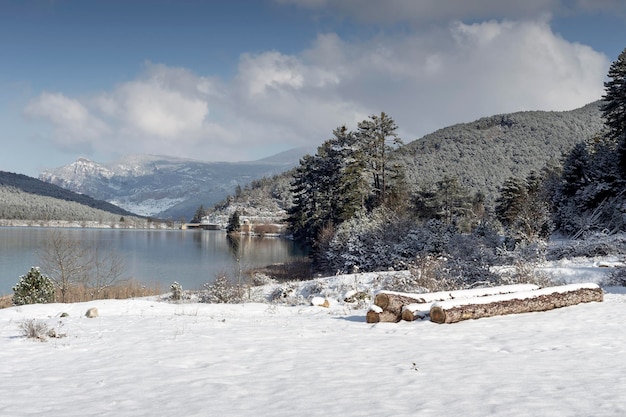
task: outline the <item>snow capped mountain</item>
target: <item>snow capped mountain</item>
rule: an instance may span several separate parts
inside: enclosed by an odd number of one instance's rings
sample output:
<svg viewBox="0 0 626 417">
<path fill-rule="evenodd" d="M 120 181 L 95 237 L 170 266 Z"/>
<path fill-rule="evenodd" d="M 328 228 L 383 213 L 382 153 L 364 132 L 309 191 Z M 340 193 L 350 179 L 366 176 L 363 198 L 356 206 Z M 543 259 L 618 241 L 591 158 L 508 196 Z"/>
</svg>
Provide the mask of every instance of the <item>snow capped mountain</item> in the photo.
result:
<svg viewBox="0 0 626 417">
<path fill-rule="evenodd" d="M 273 157 L 251 162 L 203 162 L 195 160 L 155 155 L 133 155 L 105 164 L 95 162 L 85 158 L 81 158 L 66 166 L 44 171 L 39 176 L 40 180 L 114 204 L 139 215 L 178 220 L 184 218 L 189 220 L 200 205 L 208 207 L 234 192 L 237 185 L 243 186 L 253 180 L 283 172 L 297 165 L 300 157 L 309 152 L 309 148 L 300 148 L 296 150 L 284 152 Z"/>
</svg>

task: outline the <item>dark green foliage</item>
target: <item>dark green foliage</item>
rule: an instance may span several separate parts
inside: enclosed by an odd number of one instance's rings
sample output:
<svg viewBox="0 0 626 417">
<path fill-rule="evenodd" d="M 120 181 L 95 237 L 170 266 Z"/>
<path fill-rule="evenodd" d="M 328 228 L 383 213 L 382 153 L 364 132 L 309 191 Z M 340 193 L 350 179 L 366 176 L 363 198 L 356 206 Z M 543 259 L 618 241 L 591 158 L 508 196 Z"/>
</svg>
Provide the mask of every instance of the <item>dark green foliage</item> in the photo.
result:
<svg viewBox="0 0 626 417">
<path fill-rule="evenodd" d="M 13 300 L 13 305 L 20 305 L 42 303 L 49 303 L 54 302 L 55 294 L 55 289 L 53 281 L 40 273 L 39 268 L 32 267 L 27 274 L 20 277 L 19 282 L 11 289 L 14 291 Z"/>
<path fill-rule="evenodd" d="M 206 210 L 205 210 L 203 205 L 200 205 L 194 214 L 193 219 L 192 217 L 191 223 L 200 223 L 202 219 L 206 214 Z"/>
<path fill-rule="evenodd" d="M 391 182 L 392 178 L 403 180 L 404 174 L 396 172 L 402 169 L 400 165 L 395 163 L 394 150 L 404 143 L 396 134 L 397 126 L 392 118 L 382 112 L 380 116 L 372 115 L 368 119 L 359 123 L 356 135 L 360 149 L 362 160 L 371 179 L 373 206 L 386 205 L 389 199 L 393 186 Z"/>
<path fill-rule="evenodd" d="M 548 238 L 553 229 L 550 212 L 548 197 L 543 188 L 545 177 L 532 171 L 525 179 L 516 178 L 512 177 L 505 181 L 495 207 L 495 215 L 506 228 L 508 236 L 518 243 L 522 242 L 526 243 Z"/>
<path fill-rule="evenodd" d="M 407 182 L 417 191 L 428 190 L 444 177 L 458 178 L 459 184 L 474 193 L 481 192 L 487 205 L 492 205 L 499 193 L 499 189 L 507 178 L 514 177 L 524 178 L 533 170 L 540 171 L 549 160 L 558 160 L 578 143 L 598 134 L 604 128 L 599 108 L 600 102 L 595 102 L 579 109 L 563 112 L 528 111 L 482 118 L 474 122 L 455 125 L 437 131 L 412 142 L 401 148 L 403 158 L 406 162 Z"/>
<path fill-rule="evenodd" d="M 601 107 L 602 115 L 605 119 L 605 123 L 608 129 L 607 137 L 616 141 L 623 140 L 626 133 L 626 49 L 624 49 L 618 57 L 612 64 L 608 72 L 609 81 L 604 83 L 605 89 L 604 102 Z"/>
<path fill-rule="evenodd" d="M 624 192 L 626 184 L 626 48 L 611 66 L 608 75 L 610 80 L 605 83 L 605 94 L 601 109 L 606 125 L 606 132 L 585 142 L 580 142 L 563 160 L 562 186 L 553 193 L 554 218 L 558 228 L 561 232 L 577 237 L 594 232 L 613 233 L 626 230 L 626 213 L 624 209 L 626 202 Z"/>
<path fill-rule="evenodd" d="M 236 209 L 231 215 L 229 218 L 227 228 L 227 232 L 236 232 L 240 231 L 241 228 L 240 217 L 239 213 Z"/>
<path fill-rule="evenodd" d="M 465 231 L 470 231 L 473 226 L 479 221 L 484 214 L 483 200 L 483 196 L 479 193 L 472 196 L 466 188 L 462 186 L 457 178 L 445 176 L 444 178 L 438 181 L 429 189 L 420 191 L 414 203 L 416 213 L 418 217 L 424 220 L 435 219 L 441 220 L 448 225 L 454 224 L 460 227 Z"/>
<path fill-rule="evenodd" d="M 307 154 L 296 169 L 292 183 L 293 205 L 289 210 L 289 223 L 295 239 L 306 246 L 315 247 L 314 254 L 320 254 L 328 239 L 328 231 L 364 211 L 371 210 L 379 206 L 400 205 L 396 202 L 404 200 L 400 194 L 407 189 L 403 185 L 404 177 L 402 164 L 397 163 L 397 153 L 392 152 L 401 142 L 394 131 L 398 128 L 391 118 L 384 113 L 379 116 L 372 116 L 367 120 L 360 123 L 357 133 L 350 132 L 344 125 L 334 130 L 332 138 L 324 142 L 313 156 Z"/>
</svg>

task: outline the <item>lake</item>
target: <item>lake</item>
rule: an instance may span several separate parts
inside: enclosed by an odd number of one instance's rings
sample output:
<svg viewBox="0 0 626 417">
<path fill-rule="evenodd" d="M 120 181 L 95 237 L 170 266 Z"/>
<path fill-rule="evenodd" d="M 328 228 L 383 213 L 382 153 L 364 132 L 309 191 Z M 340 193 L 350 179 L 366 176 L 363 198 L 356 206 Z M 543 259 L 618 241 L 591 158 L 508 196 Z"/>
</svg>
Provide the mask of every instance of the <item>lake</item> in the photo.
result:
<svg viewBox="0 0 626 417">
<path fill-rule="evenodd" d="M 186 289 L 200 289 L 205 283 L 213 281 L 218 273 L 224 272 L 235 277 L 240 266 L 243 270 L 253 267 L 288 261 L 303 256 L 303 253 L 292 241 L 280 238 L 243 236 L 237 239 L 235 244 L 229 241 L 225 232 L 217 230 L 157 230 L 65 228 L 60 230 L 70 239 L 79 241 L 88 246 L 95 246 L 106 249 L 111 248 L 123 259 L 125 270 L 122 278 L 132 278 L 148 286 L 159 284 L 162 291 L 167 292 L 174 281 L 178 282 Z M 25 275 L 32 266 L 41 266 L 38 254 L 45 245 L 53 229 L 30 227 L 0 227 L 0 295 L 12 294 L 12 288 L 18 281 L 20 276 Z"/>
</svg>

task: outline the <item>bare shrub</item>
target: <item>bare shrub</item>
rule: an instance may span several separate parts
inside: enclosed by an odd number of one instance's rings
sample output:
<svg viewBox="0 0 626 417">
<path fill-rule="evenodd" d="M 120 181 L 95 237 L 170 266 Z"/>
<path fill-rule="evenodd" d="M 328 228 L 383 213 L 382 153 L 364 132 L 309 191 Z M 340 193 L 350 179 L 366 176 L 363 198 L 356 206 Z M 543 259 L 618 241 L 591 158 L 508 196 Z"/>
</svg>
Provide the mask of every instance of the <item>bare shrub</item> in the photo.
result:
<svg viewBox="0 0 626 417">
<path fill-rule="evenodd" d="M 28 338 L 44 341 L 46 337 L 51 330 L 48 326 L 44 321 L 33 319 L 31 319 L 18 323 L 23 335 Z"/>
<path fill-rule="evenodd" d="M 311 279 L 313 277 L 311 265 L 311 260 L 307 257 L 301 257 L 288 262 L 269 265 L 264 267 L 251 270 L 250 272 L 254 274 L 264 274 L 278 281 L 307 280 Z"/>
<path fill-rule="evenodd" d="M 8 295 L 0 297 L 0 309 L 7 308 L 13 306 L 12 300 L 12 296 L 11 295 Z"/>
<path fill-rule="evenodd" d="M 415 260 L 409 267 L 410 274 L 393 274 L 388 277 L 383 284 L 383 288 L 390 291 L 409 292 L 432 292 L 448 290 L 452 289 L 453 284 L 443 277 L 440 273 L 445 264 L 445 258 L 429 255 L 418 255 Z"/>
<path fill-rule="evenodd" d="M 151 286 L 144 285 L 134 280 L 129 280 L 112 286 L 104 288 L 96 294 L 92 292 L 90 287 L 80 284 L 69 286 L 65 289 L 65 298 L 67 303 L 72 303 L 90 301 L 98 299 L 125 299 L 158 295 L 163 294 L 159 284 L 154 284 Z M 60 297 L 60 289 L 57 289 L 57 297 Z"/>
</svg>

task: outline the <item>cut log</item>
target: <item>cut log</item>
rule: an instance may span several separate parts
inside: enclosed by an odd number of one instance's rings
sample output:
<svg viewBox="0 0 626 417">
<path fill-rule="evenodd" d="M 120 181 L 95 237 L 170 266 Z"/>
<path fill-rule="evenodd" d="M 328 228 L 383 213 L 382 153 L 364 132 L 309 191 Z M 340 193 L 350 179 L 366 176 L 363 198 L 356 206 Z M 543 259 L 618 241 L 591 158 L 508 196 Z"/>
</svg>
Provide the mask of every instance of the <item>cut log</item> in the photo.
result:
<svg viewBox="0 0 626 417">
<path fill-rule="evenodd" d="M 451 300 L 434 303 L 430 310 L 430 321 L 437 323 L 453 323 L 465 320 L 519 313 L 544 311 L 589 302 L 601 302 L 603 298 L 603 291 L 597 284 L 589 283 L 585 284 L 575 284 L 546 288 L 530 291 L 460 300 Z"/>
<path fill-rule="evenodd" d="M 397 317 L 401 317 L 402 311 L 403 306 L 408 304 L 419 303 L 425 303 L 425 299 L 415 298 L 411 295 L 396 293 L 381 292 L 375 295 L 374 304 L 384 310 L 389 312 L 393 314 Z"/>
<path fill-rule="evenodd" d="M 395 317 L 396 321 L 403 319 L 409 321 L 415 320 L 423 316 L 427 316 L 430 309 L 430 303 L 452 299 L 463 299 L 491 295 L 534 290 L 540 288 L 536 285 L 530 284 L 519 284 L 485 288 L 483 288 L 417 294 L 385 291 L 377 293 L 373 303 L 384 311 L 390 313 Z M 406 307 L 410 305 L 417 305 L 405 313 Z M 392 321 L 391 316 L 387 320 Z"/>
<path fill-rule="evenodd" d="M 400 317 L 397 315 L 388 311 L 386 311 L 375 305 L 370 307 L 370 308 L 366 314 L 366 323 L 372 323 L 387 322 L 396 323 L 400 321 Z"/>
<path fill-rule="evenodd" d="M 412 303 L 404 306 L 402 310 L 401 319 L 407 321 L 411 321 L 422 320 L 428 317 L 430 313 L 431 303 Z"/>
<path fill-rule="evenodd" d="M 533 284 L 516 284 L 514 285 L 507 285 L 492 287 L 448 291 L 444 291 L 429 293 L 408 293 L 389 291 L 380 291 L 375 297 L 374 303 L 384 309 L 388 308 L 387 306 L 405 301 L 404 305 L 414 303 L 429 303 L 453 299 L 462 299 L 500 294 L 506 294 L 515 292 L 530 291 L 541 288 Z"/>
</svg>

